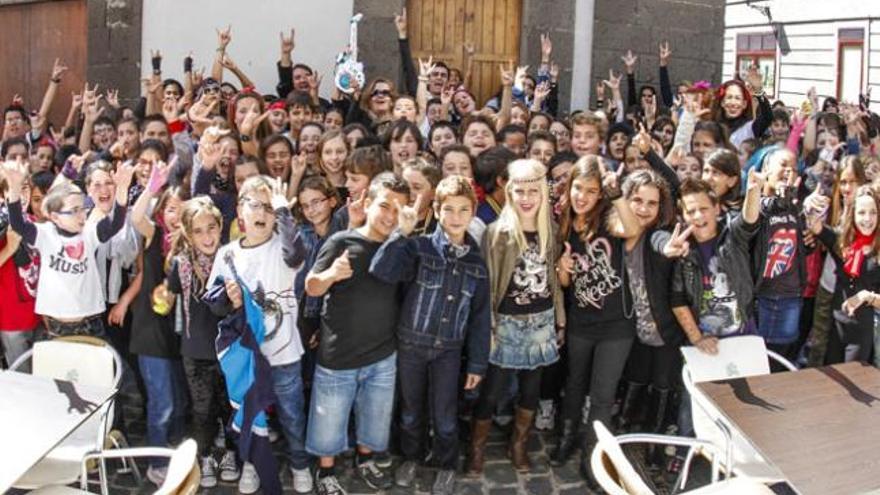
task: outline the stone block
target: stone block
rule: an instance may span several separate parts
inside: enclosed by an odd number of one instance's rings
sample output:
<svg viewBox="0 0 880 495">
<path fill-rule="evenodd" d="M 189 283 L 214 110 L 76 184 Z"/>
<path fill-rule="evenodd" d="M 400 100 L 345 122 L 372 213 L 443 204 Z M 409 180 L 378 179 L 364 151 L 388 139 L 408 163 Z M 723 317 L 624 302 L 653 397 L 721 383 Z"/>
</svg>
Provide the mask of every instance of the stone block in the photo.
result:
<svg viewBox="0 0 880 495">
<path fill-rule="evenodd" d="M 553 492 L 553 484 L 551 478 L 547 476 L 542 476 L 538 477 L 532 477 L 525 482 L 525 493 L 532 495 L 546 495 Z"/>
</svg>

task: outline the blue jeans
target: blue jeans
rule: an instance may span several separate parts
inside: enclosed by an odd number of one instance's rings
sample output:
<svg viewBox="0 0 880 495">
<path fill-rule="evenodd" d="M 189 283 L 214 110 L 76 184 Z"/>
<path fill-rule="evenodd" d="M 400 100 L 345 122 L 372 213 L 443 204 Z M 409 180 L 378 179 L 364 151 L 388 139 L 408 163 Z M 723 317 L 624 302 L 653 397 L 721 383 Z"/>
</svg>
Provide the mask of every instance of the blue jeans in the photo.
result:
<svg viewBox="0 0 880 495">
<path fill-rule="evenodd" d="M 149 446 L 166 447 L 174 440 L 178 439 L 183 432 L 186 409 L 186 392 L 184 388 L 184 376 L 181 361 L 177 359 L 162 358 L 143 355 L 139 355 L 138 360 L 140 372 L 144 383 L 147 395 L 147 436 L 146 441 Z M 150 465 L 159 466 L 167 463 L 167 461 L 153 461 Z"/>
<path fill-rule="evenodd" d="M 292 467 L 298 470 L 307 468 L 310 464 L 310 457 L 306 452 L 304 446 L 305 429 L 307 419 L 305 415 L 304 404 L 303 383 L 301 373 L 301 361 L 279 366 L 273 366 L 271 370 L 273 385 L 273 390 L 277 398 L 276 407 L 278 418 L 287 441 L 288 453 Z"/>
<path fill-rule="evenodd" d="M 444 469 L 456 469 L 458 457 L 458 447 L 457 400 L 459 388 L 459 373 L 461 365 L 461 349 L 437 349 L 428 347 L 400 344 L 398 358 L 401 405 L 400 434 L 402 452 L 406 460 L 419 461 L 424 458 L 423 451 L 428 417 L 432 420 L 434 436 L 432 446 L 434 464 Z"/>
<path fill-rule="evenodd" d="M 799 297 L 776 298 L 772 297 L 757 297 L 758 325 L 758 335 L 762 336 L 767 344 L 791 344 L 797 340 L 799 333 L 799 321 L 803 300 Z"/>
<path fill-rule="evenodd" d="M 373 451 L 381 452 L 387 450 L 394 398 L 397 355 L 393 352 L 390 356 L 370 365 L 355 369 L 341 370 L 331 370 L 318 365 L 315 371 L 307 433 L 306 450 L 313 455 L 325 457 L 335 456 L 348 448 L 348 424 L 352 405 L 355 409 L 357 444 Z"/>
</svg>

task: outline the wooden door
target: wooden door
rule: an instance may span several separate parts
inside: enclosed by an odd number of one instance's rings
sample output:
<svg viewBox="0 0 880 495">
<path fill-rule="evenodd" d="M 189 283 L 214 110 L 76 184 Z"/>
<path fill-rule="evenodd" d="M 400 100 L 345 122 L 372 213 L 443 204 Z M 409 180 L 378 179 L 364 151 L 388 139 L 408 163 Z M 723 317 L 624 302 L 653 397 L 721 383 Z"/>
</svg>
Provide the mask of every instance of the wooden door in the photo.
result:
<svg viewBox="0 0 880 495">
<path fill-rule="evenodd" d="M 519 61 L 519 52 L 522 0 L 407 0 L 408 33 L 414 58 L 431 56 L 465 72 L 464 47 L 467 42 L 474 43 L 475 51 L 470 89 L 476 97 L 479 107 L 500 89 L 499 64 Z"/>
<path fill-rule="evenodd" d="M 0 44 L 0 59 L 4 73 L 0 80 L 0 108 L 5 108 L 17 93 L 23 98 L 27 109 L 38 110 L 49 81 L 54 60 L 58 57 L 69 69 L 62 77 L 62 82 L 49 115 L 49 121 L 59 128 L 63 125 L 69 108 L 71 92 L 81 92 L 86 75 L 87 55 L 87 17 L 86 0 L 60 0 L 0 6 L 0 32 L 6 42 Z"/>
</svg>

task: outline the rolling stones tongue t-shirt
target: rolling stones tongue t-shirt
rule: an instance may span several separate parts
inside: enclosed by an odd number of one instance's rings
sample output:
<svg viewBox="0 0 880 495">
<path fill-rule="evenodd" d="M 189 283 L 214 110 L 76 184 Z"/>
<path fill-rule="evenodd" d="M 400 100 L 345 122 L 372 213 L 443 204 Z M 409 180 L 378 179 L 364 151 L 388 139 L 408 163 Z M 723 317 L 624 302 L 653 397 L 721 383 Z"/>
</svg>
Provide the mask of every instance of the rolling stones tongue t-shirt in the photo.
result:
<svg viewBox="0 0 880 495">
<path fill-rule="evenodd" d="M 498 309 L 499 314 L 516 315 L 538 313 L 552 308 L 553 304 L 551 289 L 549 283 L 549 269 L 555 269 L 540 253 L 538 242 L 538 236 L 536 232 L 525 232 L 528 247 L 519 258 L 508 286 L 507 292 Z"/>
<path fill-rule="evenodd" d="M 625 271 L 623 241 L 610 235 L 603 229 L 586 241 L 575 231 L 570 234 L 568 240 L 571 246 L 574 263 L 574 272 L 569 287 L 565 290 L 568 308 L 568 331 L 574 334 L 582 332 L 598 338 L 613 334 L 625 337 L 623 333 L 634 334 L 635 330 L 633 300 L 631 296 Z"/>
</svg>

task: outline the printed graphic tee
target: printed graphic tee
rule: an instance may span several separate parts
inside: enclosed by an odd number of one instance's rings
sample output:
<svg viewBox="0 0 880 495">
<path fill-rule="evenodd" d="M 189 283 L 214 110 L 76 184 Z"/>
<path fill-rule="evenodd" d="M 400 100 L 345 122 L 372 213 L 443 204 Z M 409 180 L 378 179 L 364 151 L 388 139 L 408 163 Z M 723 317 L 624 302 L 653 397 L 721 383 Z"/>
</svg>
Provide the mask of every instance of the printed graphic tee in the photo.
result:
<svg viewBox="0 0 880 495">
<path fill-rule="evenodd" d="M 699 322 L 698 326 L 703 334 L 719 337 L 725 337 L 743 333 L 745 325 L 742 309 L 738 307 L 736 296 L 727 274 L 722 270 L 717 251 L 717 245 L 718 237 L 712 240 L 698 244 L 699 253 L 702 265 L 703 279 L 703 290 L 700 303 Z"/>
</svg>

